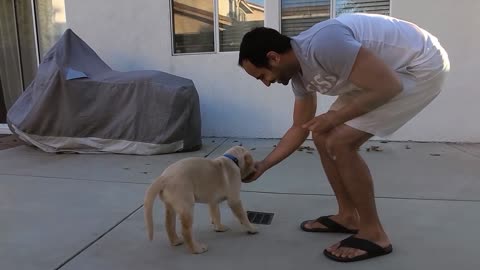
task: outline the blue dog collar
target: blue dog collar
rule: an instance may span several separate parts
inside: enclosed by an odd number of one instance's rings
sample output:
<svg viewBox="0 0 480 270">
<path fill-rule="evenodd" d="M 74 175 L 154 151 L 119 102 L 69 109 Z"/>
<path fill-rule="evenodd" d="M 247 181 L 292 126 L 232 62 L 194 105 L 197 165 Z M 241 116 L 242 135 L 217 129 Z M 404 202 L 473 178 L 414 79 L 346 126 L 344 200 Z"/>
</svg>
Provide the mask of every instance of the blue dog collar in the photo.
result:
<svg viewBox="0 0 480 270">
<path fill-rule="evenodd" d="M 229 154 L 225 154 L 222 156 L 226 157 L 231 160 L 238 166 L 239 166 L 239 162 L 237 158 L 234 156 Z"/>
</svg>

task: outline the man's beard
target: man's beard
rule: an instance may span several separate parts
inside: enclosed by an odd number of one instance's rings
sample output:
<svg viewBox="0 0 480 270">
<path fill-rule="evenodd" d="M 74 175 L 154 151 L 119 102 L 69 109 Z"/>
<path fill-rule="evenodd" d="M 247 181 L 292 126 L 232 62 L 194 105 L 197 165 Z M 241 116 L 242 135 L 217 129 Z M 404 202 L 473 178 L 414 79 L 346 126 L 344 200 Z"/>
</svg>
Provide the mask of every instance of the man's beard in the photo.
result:
<svg viewBox="0 0 480 270">
<path fill-rule="evenodd" d="M 282 84 L 284 85 L 288 85 L 289 82 L 294 75 L 297 71 L 296 71 L 295 67 L 291 66 L 286 66 L 282 71 L 279 76 L 277 81 Z"/>
<path fill-rule="evenodd" d="M 290 80 L 293 75 L 290 75 L 290 74 L 286 72 L 280 76 L 277 81 L 280 83 L 284 85 L 288 85 Z"/>
</svg>

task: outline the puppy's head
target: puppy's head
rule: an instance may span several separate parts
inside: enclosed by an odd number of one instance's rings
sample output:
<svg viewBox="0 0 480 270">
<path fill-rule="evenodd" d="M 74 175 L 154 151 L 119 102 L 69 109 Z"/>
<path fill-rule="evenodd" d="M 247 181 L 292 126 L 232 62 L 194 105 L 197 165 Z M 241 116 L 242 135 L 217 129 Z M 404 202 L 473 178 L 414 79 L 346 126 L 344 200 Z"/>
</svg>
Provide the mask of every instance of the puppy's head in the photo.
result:
<svg viewBox="0 0 480 270">
<path fill-rule="evenodd" d="M 255 171 L 254 162 L 253 156 L 251 154 L 246 148 L 239 146 L 234 146 L 225 152 L 236 157 L 238 160 L 239 165 L 241 174 L 241 178 L 243 179 Z"/>
</svg>

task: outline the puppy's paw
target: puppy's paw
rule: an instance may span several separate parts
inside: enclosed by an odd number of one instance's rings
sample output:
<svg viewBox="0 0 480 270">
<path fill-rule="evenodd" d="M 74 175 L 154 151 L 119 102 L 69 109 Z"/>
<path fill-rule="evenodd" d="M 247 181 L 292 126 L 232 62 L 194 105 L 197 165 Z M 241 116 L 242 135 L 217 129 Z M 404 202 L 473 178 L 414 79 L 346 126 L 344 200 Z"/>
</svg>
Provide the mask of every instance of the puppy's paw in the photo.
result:
<svg viewBox="0 0 480 270">
<path fill-rule="evenodd" d="M 214 226 L 214 231 L 217 232 L 225 232 L 229 230 L 230 228 L 224 225 L 219 225 L 221 226 Z"/>
<path fill-rule="evenodd" d="M 257 228 L 255 226 L 251 225 L 251 226 L 247 228 L 247 233 L 251 235 L 257 234 L 258 232 Z"/>
<path fill-rule="evenodd" d="M 174 246 L 178 246 L 183 244 L 184 243 L 183 239 L 179 238 L 176 239 L 170 242 L 171 245 Z"/>
<path fill-rule="evenodd" d="M 192 251 L 193 254 L 200 254 L 206 252 L 208 250 L 208 246 L 204 244 L 198 243 L 194 246 L 194 247 Z"/>
</svg>

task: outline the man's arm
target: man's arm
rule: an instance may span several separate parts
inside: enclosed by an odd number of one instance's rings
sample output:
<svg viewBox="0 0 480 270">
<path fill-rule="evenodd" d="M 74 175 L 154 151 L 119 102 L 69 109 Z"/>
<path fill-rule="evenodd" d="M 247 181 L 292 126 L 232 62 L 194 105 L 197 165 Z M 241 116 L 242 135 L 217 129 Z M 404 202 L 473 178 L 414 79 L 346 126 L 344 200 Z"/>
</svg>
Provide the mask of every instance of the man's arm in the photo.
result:
<svg viewBox="0 0 480 270">
<path fill-rule="evenodd" d="M 402 91 L 403 87 L 400 80 L 392 70 L 378 57 L 370 51 L 362 47 L 360 49 L 348 80 L 357 86 L 365 90 L 364 94 L 357 97 L 352 103 L 336 112 L 335 126 L 341 124 L 366 113 L 386 103 Z"/>
<path fill-rule="evenodd" d="M 298 149 L 298 148 L 306 139 L 310 133 L 308 129 L 302 128 L 302 125 L 310 120 L 315 116 L 317 104 L 316 94 L 312 94 L 300 99 L 299 98 L 295 99 L 294 107 L 293 122 L 292 126 L 288 130 L 282 138 L 277 146 L 263 161 L 263 162 L 267 169 L 271 168 L 286 158 L 291 154 Z"/>
</svg>

